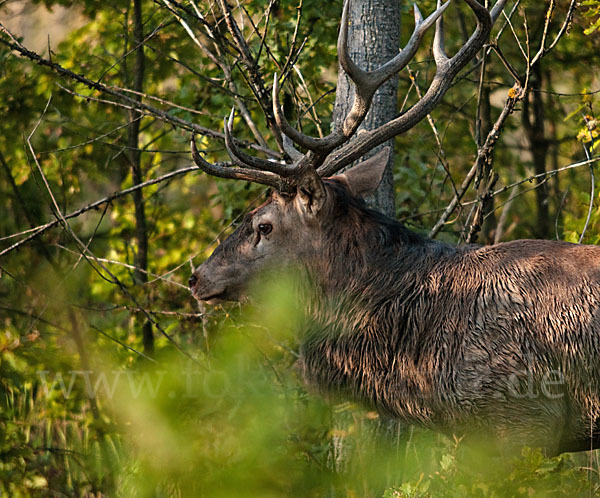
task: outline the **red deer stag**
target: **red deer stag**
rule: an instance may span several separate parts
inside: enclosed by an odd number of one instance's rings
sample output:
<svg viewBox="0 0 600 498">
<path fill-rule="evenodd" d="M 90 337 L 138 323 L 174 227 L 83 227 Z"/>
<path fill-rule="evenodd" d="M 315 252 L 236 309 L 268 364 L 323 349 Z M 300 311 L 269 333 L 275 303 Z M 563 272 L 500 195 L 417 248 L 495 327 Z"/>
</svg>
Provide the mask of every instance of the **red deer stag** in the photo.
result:
<svg viewBox="0 0 600 498">
<path fill-rule="evenodd" d="M 260 183 L 274 188 L 269 200 L 246 216 L 242 223 L 191 276 L 189 284 L 194 298 L 209 303 L 242 298 L 253 275 L 272 265 L 300 264 L 317 291 L 306 305 L 309 317 L 302 338 L 300 367 L 308 384 L 356 399 L 391 417 L 449 432 L 473 430 L 509 441 L 544 447 L 550 453 L 591 449 L 600 443 L 600 248 L 554 241 L 521 240 L 484 247 L 474 246 L 455 247 L 414 233 L 396 221 L 368 208 L 362 198 L 376 189 L 386 162 L 387 149 L 341 174 L 335 173 L 387 140 L 412 128 L 439 103 L 454 77 L 480 51 L 505 3 L 501 0 L 489 11 L 476 0 L 464 0 L 477 18 L 476 30 L 452 58 L 445 54 L 441 17 L 447 2 L 424 20 L 415 6 L 416 27 L 406 47 L 392 60 L 370 73 L 361 69 L 350 59 L 347 49 L 348 3 L 344 7 L 338 43 L 339 64 L 355 84 L 354 103 L 346 118 L 325 138 L 311 138 L 288 124 L 279 105 L 277 76 L 273 86 L 274 115 L 282 133 L 307 153 L 302 154 L 287 142 L 288 153 L 294 164 L 283 164 L 252 157 L 239 150 L 232 138 L 233 113 L 225 124 L 226 146 L 235 166 L 212 165 L 201 156 L 192 139 L 192 154 L 197 165 L 208 174 Z M 414 106 L 381 127 L 355 135 L 368 110 L 374 93 L 391 75 L 401 70 L 414 55 L 426 30 L 436 23 L 433 50 L 437 71 L 428 90 Z"/>
</svg>

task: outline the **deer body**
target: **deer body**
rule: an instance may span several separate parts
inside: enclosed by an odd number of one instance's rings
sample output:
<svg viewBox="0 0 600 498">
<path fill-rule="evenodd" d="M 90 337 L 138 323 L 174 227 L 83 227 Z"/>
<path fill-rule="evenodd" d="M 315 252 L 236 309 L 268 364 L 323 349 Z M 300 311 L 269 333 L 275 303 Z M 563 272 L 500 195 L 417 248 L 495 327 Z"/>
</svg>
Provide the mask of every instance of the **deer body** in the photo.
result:
<svg viewBox="0 0 600 498">
<path fill-rule="evenodd" d="M 291 249 L 307 240 L 313 242 L 282 261 L 299 259 L 316 288 L 302 335 L 300 367 L 306 381 L 321 391 L 345 395 L 368 405 L 389 416 L 408 422 L 459 433 L 467 428 L 524 444 L 544 447 L 551 453 L 589 449 L 597 443 L 596 420 L 600 412 L 600 248 L 555 241 L 521 240 L 484 247 L 474 246 L 455 247 L 415 234 L 396 221 L 369 209 L 339 181 L 326 181 L 328 205 L 321 219 L 291 235 L 291 230 L 281 229 Z M 241 270 L 234 270 L 233 286 L 222 273 L 218 284 L 211 280 L 219 268 L 241 259 L 247 271 L 266 258 L 249 255 L 240 239 L 243 233 L 255 242 L 253 227 L 272 219 L 273 210 L 290 210 L 280 225 L 299 228 L 294 201 L 284 200 L 276 196 L 251 214 L 231 238 L 226 240 L 197 272 L 193 290 L 199 300 L 214 295 L 213 289 L 241 289 L 236 283 Z M 240 298 L 242 294 L 227 294 L 227 299 Z M 279 254 L 286 253 L 279 239 Z M 277 236 L 275 229 L 263 238 Z"/>
<path fill-rule="evenodd" d="M 489 11 L 476 0 L 464 0 L 477 18 L 477 27 L 463 47 L 450 59 L 444 51 L 442 13 L 450 3 L 441 4 L 425 21 L 415 5 L 415 30 L 405 48 L 386 65 L 367 73 L 356 66 L 346 52 L 348 2 L 344 7 L 338 45 L 339 64 L 356 85 L 353 107 L 327 137 L 311 138 L 289 126 L 279 106 L 277 77 L 273 86 L 273 110 L 290 165 L 252 157 L 240 151 L 232 137 L 233 113 L 225 123 L 225 143 L 234 165 L 211 164 L 200 155 L 192 139 L 192 154 L 198 166 L 209 174 L 265 184 L 275 188 L 268 201 L 247 215 L 240 227 L 194 272 L 189 283 L 195 299 L 210 302 L 242 299 L 251 279 L 269 266 L 295 266 L 298 262 L 314 288 L 306 305 L 307 317 L 301 340 L 301 369 L 306 380 L 321 390 L 351 396 L 394 418 L 451 432 L 473 431 L 496 435 L 502 441 L 540 446 L 552 453 L 590 449 L 600 443 L 600 248 L 553 241 L 522 240 L 485 247 L 472 246 L 455 247 L 417 235 L 394 220 L 367 208 L 362 198 L 375 190 L 382 176 L 388 149 L 341 174 L 331 176 L 373 148 L 414 126 L 436 106 L 456 75 L 484 44 L 506 1 L 501 0 Z M 380 127 L 354 136 L 378 87 L 408 63 L 427 29 L 436 23 L 433 51 L 437 71 L 428 90 L 412 108 Z M 308 151 L 303 154 L 292 146 L 290 141 Z"/>
<path fill-rule="evenodd" d="M 404 421 L 453 431 L 480 426 L 482 431 L 547 448 L 550 453 L 590 449 L 596 442 L 596 422 L 600 409 L 600 248 L 553 241 L 522 240 L 485 247 L 468 246 L 456 248 L 416 236 L 396 222 L 357 208 L 364 230 L 347 232 L 345 222 L 332 226 L 328 245 L 333 252 L 354 247 L 370 248 L 353 254 L 354 265 L 345 265 L 345 258 L 325 253 L 322 261 L 308 263 L 316 275 L 321 275 L 320 286 L 328 293 L 317 310 L 302 346 L 302 370 L 306 380 L 323 390 L 339 391 Z"/>
</svg>

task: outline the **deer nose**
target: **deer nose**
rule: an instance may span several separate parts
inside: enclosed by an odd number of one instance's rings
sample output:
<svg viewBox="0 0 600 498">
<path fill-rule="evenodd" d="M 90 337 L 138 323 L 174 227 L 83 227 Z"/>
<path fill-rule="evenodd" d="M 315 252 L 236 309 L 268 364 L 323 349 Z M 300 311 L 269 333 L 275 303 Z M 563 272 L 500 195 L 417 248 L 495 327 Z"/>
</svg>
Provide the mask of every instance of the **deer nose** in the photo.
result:
<svg viewBox="0 0 600 498">
<path fill-rule="evenodd" d="M 191 288 L 197 283 L 198 279 L 196 275 L 194 274 L 192 274 L 188 281 L 189 287 Z"/>
</svg>

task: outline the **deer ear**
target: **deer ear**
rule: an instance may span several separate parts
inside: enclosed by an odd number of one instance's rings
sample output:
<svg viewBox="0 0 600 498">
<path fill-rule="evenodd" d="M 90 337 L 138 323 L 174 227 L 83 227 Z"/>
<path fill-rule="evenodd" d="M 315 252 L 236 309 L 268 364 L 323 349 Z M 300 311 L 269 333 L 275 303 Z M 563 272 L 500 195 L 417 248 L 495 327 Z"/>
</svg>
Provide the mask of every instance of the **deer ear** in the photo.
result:
<svg viewBox="0 0 600 498">
<path fill-rule="evenodd" d="M 296 204 L 299 210 L 304 213 L 313 215 L 319 212 L 325 201 L 326 197 L 326 193 L 324 185 L 321 179 L 316 172 L 305 177 L 301 183 L 297 186 Z"/>
<path fill-rule="evenodd" d="M 389 146 L 384 148 L 376 154 L 368 159 L 356 165 L 337 176 L 348 185 L 353 195 L 360 197 L 364 197 L 373 194 L 381 182 L 383 177 L 384 172 L 390 156 L 391 149 Z"/>
</svg>

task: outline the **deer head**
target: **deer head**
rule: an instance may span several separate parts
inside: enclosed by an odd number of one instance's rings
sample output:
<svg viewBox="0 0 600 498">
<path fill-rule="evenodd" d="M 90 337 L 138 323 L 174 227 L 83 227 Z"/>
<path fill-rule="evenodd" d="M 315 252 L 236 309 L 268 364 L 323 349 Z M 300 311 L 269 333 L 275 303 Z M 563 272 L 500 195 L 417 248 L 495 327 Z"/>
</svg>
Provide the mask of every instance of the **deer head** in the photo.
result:
<svg viewBox="0 0 600 498">
<path fill-rule="evenodd" d="M 370 193 L 378 186 L 390 150 L 386 148 L 368 160 L 337 176 L 337 172 L 387 140 L 412 128 L 436 107 L 458 73 L 476 54 L 487 40 L 494 22 L 500 14 L 506 0 L 501 0 L 489 11 L 476 0 L 464 0 L 477 18 L 476 28 L 468 40 L 452 58 L 445 53 L 442 15 L 451 2 L 439 3 L 437 9 L 425 19 L 414 5 L 415 28 L 406 46 L 390 61 L 373 71 L 363 71 L 349 57 L 347 45 L 349 0 L 345 0 L 337 46 L 340 65 L 355 85 L 355 94 L 352 107 L 341 123 L 336 123 L 332 133 L 322 138 L 313 138 L 293 128 L 286 120 L 279 102 L 279 85 L 275 74 L 273 86 L 273 107 L 276 123 L 283 135 L 284 148 L 292 163 L 286 164 L 265 160 L 246 154 L 238 148 L 232 136 L 234 110 L 224 122 L 225 144 L 234 165 L 212 164 L 205 160 L 197 149 L 194 137 L 191 142 L 192 155 L 199 168 L 211 175 L 254 182 L 272 187 L 273 191 L 268 201 L 247 215 L 235 232 L 218 247 L 209 259 L 194 272 L 189 282 L 192 293 L 197 299 L 212 302 L 223 300 L 237 300 L 243 297 L 248 283 L 255 274 L 268 265 L 307 261 L 323 250 L 321 232 L 325 224 L 331 223 L 334 213 L 344 213 L 340 206 L 347 198 L 340 194 L 340 186 L 353 196 L 361 197 Z M 434 23 L 436 26 L 433 47 L 436 73 L 427 91 L 415 105 L 394 119 L 376 129 L 362 132 L 353 138 L 368 112 L 374 94 L 383 83 L 406 66 L 415 54 L 425 33 Z"/>
</svg>

